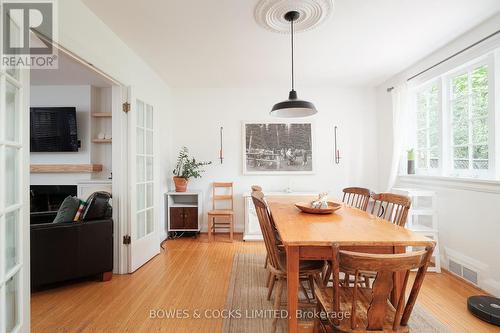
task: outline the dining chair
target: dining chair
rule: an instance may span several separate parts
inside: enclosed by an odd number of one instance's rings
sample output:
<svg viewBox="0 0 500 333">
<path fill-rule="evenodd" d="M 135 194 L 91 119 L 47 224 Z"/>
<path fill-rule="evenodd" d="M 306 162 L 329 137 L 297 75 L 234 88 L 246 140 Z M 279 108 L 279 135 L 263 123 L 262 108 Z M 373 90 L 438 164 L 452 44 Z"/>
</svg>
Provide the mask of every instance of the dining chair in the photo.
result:
<svg viewBox="0 0 500 333">
<path fill-rule="evenodd" d="M 269 300 L 271 296 L 274 287 L 275 279 L 272 273 L 269 271 L 268 277 L 266 285 L 268 288 L 268 295 L 267 299 Z M 265 202 L 265 196 L 262 191 L 262 187 L 256 185 L 251 186 L 252 191 L 252 195 L 255 196 Z M 273 231 L 276 237 L 277 246 L 280 251 L 284 251 L 284 248 L 282 242 L 276 229 L 271 215 L 270 219 Z M 269 261 L 269 255 L 266 251 L 266 256 L 264 266 L 267 269 Z M 268 208 L 266 202 L 266 210 Z"/>
<path fill-rule="evenodd" d="M 333 284 L 331 288 L 316 284 L 314 288 L 317 301 L 317 311 L 327 312 L 326 320 L 316 319 L 314 323 L 314 333 L 318 332 L 320 326 L 330 326 L 334 331 L 347 332 L 409 332 L 408 323 L 426 273 L 432 253 L 434 249 L 434 244 L 420 251 L 401 254 L 372 254 L 352 252 L 339 250 L 338 245 L 334 244 L 332 250 Z M 394 307 L 389 300 L 392 289 L 394 272 L 405 272 L 402 290 L 406 290 L 408 284 L 410 271 L 414 269 L 418 269 L 407 301 L 403 292 Z M 377 272 L 374 283 L 372 288 L 363 288 L 358 282 L 358 275 L 359 271 L 373 271 Z M 352 285 L 340 285 L 338 270 L 354 271 L 355 280 Z"/>
<path fill-rule="evenodd" d="M 356 187 L 349 187 L 343 189 L 343 197 L 342 201 L 348 205 L 362 210 L 366 212 L 371 194 L 370 190 L 366 188 Z"/>
<path fill-rule="evenodd" d="M 208 213 L 208 231 L 209 241 L 213 240 L 216 230 L 219 229 L 229 230 L 230 237 L 230 241 L 233 242 L 234 226 L 233 195 L 233 182 L 214 182 L 212 188 L 212 209 Z M 222 203 L 226 203 L 225 207 L 220 208 Z M 225 193 L 221 194 L 222 190 Z"/>
<path fill-rule="evenodd" d="M 380 193 L 376 194 L 372 194 L 373 205 L 370 213 L 389 221 L 399 226 L 404 227 L 406 223 L 409 210 L 411 206 L 411 200 L 409 197 L 402 195 L 390 193 Z"/>
<path fill-rule="evenodd" d="M 367 210 L 369 202 L 371 196 L 371 192 L 369 189 L 360 187 L 348 187 L 343 189 L 343 195 L 342 202 L 352 207 L 365 211 Z M 323 273 L 324 283 L 326 284 L 331 281 L 332 268 L 328 262 L 325 266 L 325 270 Z"/>
<path fill-rule="evenodd" d="M 252 185 L 251 188 L 252 192 L 261 192 L 263 191 L 261 186 L 257 185 Z"/>
<path fill-rule="evenodd" d="M 257 185 L 252 185 L 252 195 L 262 200 L 266 205 L 266 209 L 268 210 L 270 223 L 272 228 L 271 228 L 275 236 L 277 246 L 279 251 L 285 252 L 285 250 L 278 232 L 275 227 L 273 219 L 271 215 L 269 209 L 265 200 L 265 196 L 263 192 L 261 187 Z M 268 277 L 266 285 L 268 288 L 268 294 L 267 299 L 270 300 L 274 288 L 275 280 L 276 280 L 273 274 L 269 271 Z M 266 251 L 266 256 L 264 266 L 267 269 L 269 261 L 269 255 Z M 306 291 L 303 290 L 305 295 L 309 298 Z"/>
<path fill-rule="evenodd" d="M 273 308 L 275 311 L 279 310 L 283 288 L 286 282 L 287 273 L 286 272 L 286 253 L 279 248 L 279 244 L 271 221 L 271 217 L 266 202 L 258 196 L 260 195 L 252 192 L 252 198 L 263 236 L 265 245 L 269 260 L 268 267 L 273 277 L 271 291 L 276 283 L 277 290 L 275 295 Z M 302 281 L 307 281 L 312 292 L 314 281 L 321 283 L 320 275 L 324 265 L 323 261 L 301 261 L 299 267 L 299 279 Z M 272 333 L 276 331 L 278 317 L 274 317 L 272 324 Z M 303 292 L 308 297 L 307 292 L 301 283 L 299 283 Z M 269 300 L 270 294 L 267 295 Z"/>
<path fill-rule="evenodd" d="M 379 194 L 372 193 L 373 204 L 371 208 L 371 214 L 375 215 L 399 226 L 404 227 L 406 223 L 409 210 L 411 206 L 411 199 L 407 196 L 390 193 L 377 193 Z M 371 282 L 375 279 L 376 272 L 368 271 L 360 272 L 357 282 L 365 287 L 370 287 Z M 353 283 L 352 274 L 354 272 L 343 271 L 345 275 L 344 279 L 344 283 L 350 284 Z"/>
<path fill-rule="evenodd" d="M 254 194 L 257 196 L 261 199 L 264 199 L 264 194 L 262 191 L 262 187 L 258 185 L 252 185 L 251 188 L 252 192 L 251 192 L 253 196 Z M 266 256 L 264 266 L 264 268 L 267 268 L 268 262 L 268 255 L 266 251 Z M 269 274 L 268 282 L 267 285 L 269 286 L 271 274 Z"/>
</svg>

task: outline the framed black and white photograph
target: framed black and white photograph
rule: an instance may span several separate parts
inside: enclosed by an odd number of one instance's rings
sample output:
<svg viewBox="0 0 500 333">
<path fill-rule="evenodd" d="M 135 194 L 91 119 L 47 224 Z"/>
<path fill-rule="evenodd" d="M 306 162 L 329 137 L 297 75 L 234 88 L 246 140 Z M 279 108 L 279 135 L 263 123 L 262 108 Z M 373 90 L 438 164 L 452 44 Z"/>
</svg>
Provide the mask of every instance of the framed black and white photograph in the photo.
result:
<svg viewBox="0 0 500 333">
<path fill-rule="evenodd" d="M 242 130 L 243 134 L 243 174 L 310 174 L 314 172 L 314 163 L 313 124 L 310 122 L 269 122 L 265 123 L 251 122 L 244 122 Z"/>
</svg>

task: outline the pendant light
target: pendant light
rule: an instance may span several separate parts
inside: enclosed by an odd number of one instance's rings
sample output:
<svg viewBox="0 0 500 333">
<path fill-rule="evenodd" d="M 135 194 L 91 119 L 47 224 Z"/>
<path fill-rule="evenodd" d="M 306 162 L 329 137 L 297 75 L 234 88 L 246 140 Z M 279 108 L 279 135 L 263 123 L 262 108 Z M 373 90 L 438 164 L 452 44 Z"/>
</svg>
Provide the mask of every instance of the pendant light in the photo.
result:
<svg viewBox="0 0 500 333">
<path fill-rule="evenodd" d="M 277 117 L 290 118 L 307 117 L 317 113 L 315 106 L 310 102 L 298 99 L 295 89 L 294 74 L 294 23 L 300 16 L 299 12 L 295 11 L 290 11 L 285 14 L 284 18 L 291 24 L 291 72 L 291 90 L 288 99 L 282 102 L 275 104 L 271 110 L 270 114 Z"/>
</svg>

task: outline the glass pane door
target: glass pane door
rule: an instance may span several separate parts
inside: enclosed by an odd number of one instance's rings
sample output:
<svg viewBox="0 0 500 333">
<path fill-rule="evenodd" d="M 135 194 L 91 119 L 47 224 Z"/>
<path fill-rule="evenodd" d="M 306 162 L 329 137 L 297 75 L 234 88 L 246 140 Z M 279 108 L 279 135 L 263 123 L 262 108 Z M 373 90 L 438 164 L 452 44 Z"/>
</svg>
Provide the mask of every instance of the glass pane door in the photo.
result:
<svg viewBox="0 0 500 333">
<path fill-rule="evenodd" d="M 137 182 L 136 186 L 137 194 L 137 201 L 136 205 L 137 211 L 137 239 L 141 239 L 154 231 L 154 193 L 153 188 L 154 184 L 153 169 L 154 171 L 153 162 L 154 158 L 153 153 L 153 107 L 139 100 L 138 99 L 136 108 L 137 112 L 136 142 L 137 144 L 136 152 L 137 174 Z"/>
<path fill-rule="evenodd" d="M 131 209 L 129 229 L 131 234 L 131 245 L 129 248 L 129 272 L 133 272 L 159 253 L 160 248 L 159 233 L 159 229 L 156 225 L 157 217 L 156 213 L 158 209 L 155 207 L 157 203 L 155 191 L 155 166 L 157 162 L 154 152 L 156 148 L 155 145 L 155 134 L 156 128 L 155 121 L 155 115 L 153 106 L 139 99 L 135 99 L 131 98 L 130 125 L 130 149 L 131 153 L 130 176 L 130 205 Z"/>
<path fill-rule="evenodd" d="M 21 106 L 21 95 L 22 91 L 19 71 L 1 70 L 0 75 L 0 201 L 0 332 L 11 332 L 19 330 L 22 324 L 22 312 L 24 308 L 21 290 L 24 272 L 22 258 L 22 220 L 24 207 L 23 196 L 23 152 L 22 122 L 28 120 L 23 118 L 23 110 Z"/>
</svg>

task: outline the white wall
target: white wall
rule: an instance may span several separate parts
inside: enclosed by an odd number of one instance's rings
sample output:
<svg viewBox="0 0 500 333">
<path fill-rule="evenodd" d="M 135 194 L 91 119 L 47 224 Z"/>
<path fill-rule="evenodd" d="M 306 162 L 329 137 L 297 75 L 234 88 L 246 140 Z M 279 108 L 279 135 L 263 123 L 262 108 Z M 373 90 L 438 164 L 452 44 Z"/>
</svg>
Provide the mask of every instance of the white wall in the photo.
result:
<svg viewBox="0 0 500 333">
<path fill-rule="evenodd" d="M 163 231 L 161 237 L 165 237 L 163 204 L 161 193 L 166 189 L 169 169 L 169 155 L 170 129 L 171 125 L 169 113 L 171 109 L 169 102 L 169 88 L 163 80 L 103 22 L 79 0 L 66 0 L 58 2 L 59 43 L 71 51 L 126 85 L 131 87 L 134 96 L 140 98 L 153 106 L 157 112 L 158 127 L 162 129 L 161 135 L 156 137 L 156 150 L 159 162 L 155 171 L 158 176 L 155 192 L 157 195 L 156 199 L 158 227 Z"/>
<path fill-rule="evenodd" d="M 500 250 L 498 239 L 500 232 L 499 216 L 495 209 L 500 201 L 500 182 L 489 186 L 495 190 L 487 189 L 473 185 L 474 191 L 461 184 L 435 181 L 427 179 L 417 178 L 408 183 L 408 179 L 400 180 L 400 184 L 435 189 L 438 197 L 438 212 L 440 239 L 440 246 L 444 267 L 447 267 L 447 248 L 459 254 L 462 260 L 475 265 L 480 269 L 480 287 L 500 297 L 500 261 L 498 257 Z M 388 80 L 377 88 L 376 96 L 379 142 L 381 148 L 379 151 L 380 189 L 386 184 L 389 173 L 391 151 L 382 147 L 392 147 L 392 124 L 391 95 L 385 90 L 389 87 L 405 82 L 407 78 L 436 63 L 490 34 L 500 29 L 500 15 L 496 15 L 489 20 L 397 75 Z M 445 72 L 462 63 L 473 58 L 481 53 L 494 47 L 500 45 L 497 37 L 427 73 L 412 82 L 422 82 L 441 72 Z"/>
<path fill-rule="evenodd" d="M 290 185 L 293 191 L 330 191 L 331 197 L 339 198 L 343 187 L 355 185 L 373 187 L 378 183 L 376 118 L 373 92 L 367 89 L 330 87 L 300 87 L 299 96 L 314 102 L 318 110 L 318 115 L 304 120 L 313 120 L 315 127 L 316 171 L 314 175 L 242 175 L 242 121 L 250 121 L 263 122 L 280 120 L 269 116 L 269 111 L 273 104 L 287 97 L 286 87 L 278 87 L 270 88 L 263 86 L 251 88 L 216 88 L 179 90 L 174 88 L 172 92 L 174 114 L 173 145 L 175 154 L 181 146 L 187 146 L 197 159 L 213 161 L 213 165 L 207 167 L 202 179 L 190 181 L 188 188 L 202 190 L 204 194 L 204 209 L 211 209 L 211 183 L 215 181 L 233 181 L 235 186 L 236 231 L 242 231 L 244 220 L 243 214 L 244 206 L 242 194 L 249 191 L 251 185 L 259 184 L 267 191 L 282 191 Z M 339 126 L 339 137 L 342 159 L 340 165 L 333 164 L 333 129 L 335 125 Z M 221 165 L 218 159 L 220 126 L 224 126 L 224 163 Z M 205 215 L 203 229 L 206 230 L 207 219 Z M 172 166 L 166 173 L 171 177 Z"/>
<path fill-rule="evenodd" d="M 72 106 L 76 108 L 78 138 L 81 142 L 81 147 L 78 152 L 42 152 L 30 153 L 31 164 L 65 164 L 69 163 L 78 164 L 89 164 L 91 157 L 90 126 L 91 92 L 91 86 L 85 85 L 83 86 L 31 86 L 30 97 L 30 103 L 31 107 L 55 107 Z M 76 185 L 79 180 L 87 180 L 91 177 L 89 173 L 62 174 L 33 173 L 30 177 L 31 185 Z"/>
</svg>

